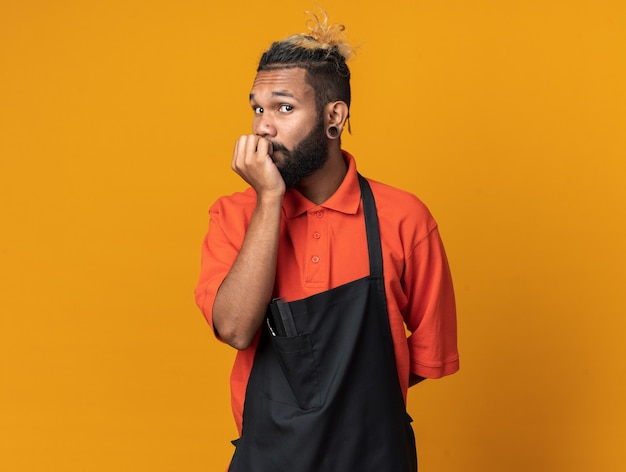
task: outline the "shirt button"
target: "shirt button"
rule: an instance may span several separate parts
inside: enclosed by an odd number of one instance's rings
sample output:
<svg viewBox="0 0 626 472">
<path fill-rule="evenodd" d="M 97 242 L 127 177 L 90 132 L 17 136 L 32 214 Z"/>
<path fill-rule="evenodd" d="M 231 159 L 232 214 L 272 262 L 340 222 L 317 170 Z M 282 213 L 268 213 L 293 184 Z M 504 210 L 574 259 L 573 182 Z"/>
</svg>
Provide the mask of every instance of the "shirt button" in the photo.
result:
<svg viewBox="0 0 626 472">
<path fill-rule="evenodd" d="M 320 259 L 318 256 L 313 256 L 311 260 L 312 260 L 313 263 L 319 263 Z"/>
<path fill-rule="evenodd" d="M 324 216 L 324 212 L 322 211 L 318 211 L 317 210 L 316 215 L 318 218 L 322 218 Z"/>
<path fill-rule="evenodd" d="M 321 238 L 321 234 L 319 232 L 315 232 L 314 234 L 313 232 L 313 236 L 315 239 L 319 239 Z"/>
</svg>

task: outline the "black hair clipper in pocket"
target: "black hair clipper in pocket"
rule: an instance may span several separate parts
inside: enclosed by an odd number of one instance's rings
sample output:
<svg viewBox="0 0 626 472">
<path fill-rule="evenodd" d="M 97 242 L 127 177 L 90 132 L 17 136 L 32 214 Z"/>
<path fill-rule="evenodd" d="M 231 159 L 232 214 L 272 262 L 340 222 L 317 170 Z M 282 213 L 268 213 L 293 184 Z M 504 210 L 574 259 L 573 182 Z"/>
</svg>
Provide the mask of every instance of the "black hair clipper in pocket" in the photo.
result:
<svg viewBox="0 0 626 472">
<path fill-rule="evenodd" d="M 272 325 L 276 331 L 276 335 L 284 337 L 290 337 L 297 336 L 298 333 L 295 324 L 289 305 L 283 298 L 274 298 L 270 304 L 271 327 Z"/>
</svg>

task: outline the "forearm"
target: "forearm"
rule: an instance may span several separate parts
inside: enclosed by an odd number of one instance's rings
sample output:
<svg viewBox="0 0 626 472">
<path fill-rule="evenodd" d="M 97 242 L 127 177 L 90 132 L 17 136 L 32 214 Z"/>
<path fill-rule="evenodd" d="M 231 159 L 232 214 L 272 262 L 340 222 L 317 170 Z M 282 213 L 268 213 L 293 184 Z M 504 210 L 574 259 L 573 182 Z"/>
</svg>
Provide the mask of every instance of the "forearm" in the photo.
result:
<svg viewBox="0 0 626 472">
<path fill-rule="evenodd" d="M 248 347 L 264 318 L 274 285 L 280 226 L 281 198 L 259 198 L 241 249 L 231 269 L 218 290 L 212 312 L 213 325 L 222 340 L 238 349 L 244 349 Z"/>
</svg>

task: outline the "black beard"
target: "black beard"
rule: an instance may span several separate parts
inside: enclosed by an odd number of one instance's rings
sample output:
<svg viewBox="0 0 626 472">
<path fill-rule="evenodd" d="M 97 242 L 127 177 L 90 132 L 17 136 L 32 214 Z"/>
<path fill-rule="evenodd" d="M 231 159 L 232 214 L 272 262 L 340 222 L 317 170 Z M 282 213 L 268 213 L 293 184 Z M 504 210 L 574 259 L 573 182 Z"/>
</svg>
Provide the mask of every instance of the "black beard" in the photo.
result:
<svg viewBox="0 0 626 472">
<path fill-rule="evenodd" d="M 282 155 L 282 160 L 277 162 L 277 166 L 284 181 L 287 188 L 290 189 L 296 187 L 302 180 L 323 167 L 328 158 L 328 148 L 323 120 L 318 120 L 317 124 L 306 137 L 301 140 L 291 151 L 281 144 L 272 142 L 273 152 L 279 151 Z"/>
</svg>

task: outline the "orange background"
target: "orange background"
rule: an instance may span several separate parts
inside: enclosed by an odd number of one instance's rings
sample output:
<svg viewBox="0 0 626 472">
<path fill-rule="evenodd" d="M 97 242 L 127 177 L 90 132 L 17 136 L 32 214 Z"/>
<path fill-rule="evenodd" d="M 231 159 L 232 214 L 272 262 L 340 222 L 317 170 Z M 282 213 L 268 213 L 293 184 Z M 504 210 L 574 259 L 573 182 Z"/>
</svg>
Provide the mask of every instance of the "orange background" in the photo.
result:
<svg viewBox="0 0 626 472">
<path fill-rule="evenodd" d="M 233 351 L 215 342 L 191 295 L 199 269 L 199 246 L 207 224 L 207 209 L 218 195 L 244 188 L 228 166 L 235 138 L 249 131 L 252 116 L 246 99 L 259 55 L 271 41 L 302 30 L 310 1 L 241 2 L 113 0 L 107 2 L 4 0 L 0 1 L 0 471 L 222 471 L 231 455 L 235 430 L 230 412 L 227 382 Z M 352 136 L 344 136 L 344 146 L 356 155 L 362 173 L 416 193 L 430 206 L 442 227 L 458 295 L 462 371 L 448 379 L 427 382 L 410 391 L 409 409 L 415 421 L 421 470 L 446 472 L 623 471 L 626 463 L 626 328 L 626 211 L 626 3 L 622 1 L 390 1 L 368 3 L 356 0 L 325 4 L 333 20 L 347 23 L 349 38 L 361 46 L 353 70 Z"/>
</svg>

